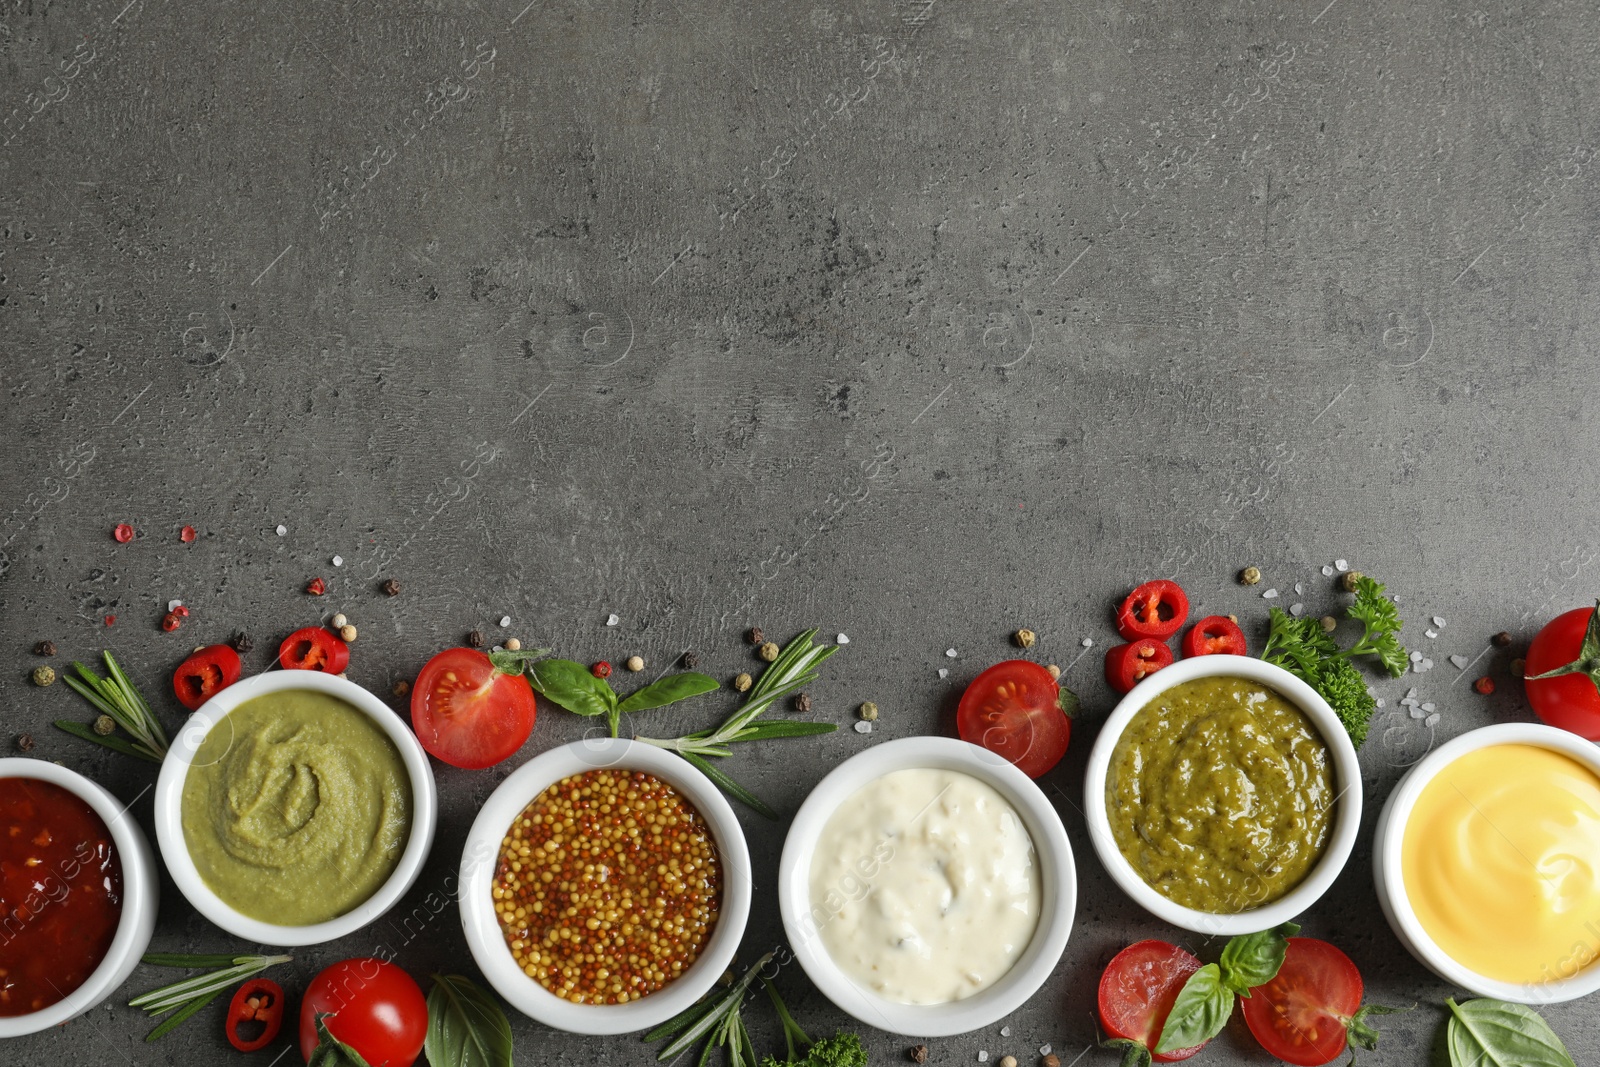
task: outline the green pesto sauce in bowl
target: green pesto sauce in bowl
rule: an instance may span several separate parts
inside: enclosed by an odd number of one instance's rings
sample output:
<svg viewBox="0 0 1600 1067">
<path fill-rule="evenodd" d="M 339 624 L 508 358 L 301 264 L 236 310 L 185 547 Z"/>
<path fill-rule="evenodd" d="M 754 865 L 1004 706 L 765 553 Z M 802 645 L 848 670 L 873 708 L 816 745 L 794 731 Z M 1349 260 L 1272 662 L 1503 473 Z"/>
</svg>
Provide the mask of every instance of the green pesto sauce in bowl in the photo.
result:
<svg viewBox="0 0 1600 1067">
<path fill-rule="evenodd" d="M 1114 748 L 1107 774 L 1106 807 L 1113 836 L 1122 855 L 1146 883 L 1173 902 L 1201 912 L 1230 914 L 1248 911 L 1284 897 L 1303 880 L 1322 854 L 1330 835 L 1335 795 L 1331 755 L 1318 730 L 1300 708 L 1266 685 L 1242 677 L 1197 678 L 1162 691 L 1132 717 Z"/>
<path fill-rule="evenodd" d="M 184 782 L 181 805 L 184 840 L 202 881 L 223 901 L 246 916 L 278 925 L 303 926 L 331 920 L 361 905 L 385 883 L 397 867 L 410 833 L 412 810 L 411 782 L 398 747 L 370 717 L 341 699 L 313 690 L 281 690 L 246 700 L 212 727 L 196 752 Z"/>
</svg>

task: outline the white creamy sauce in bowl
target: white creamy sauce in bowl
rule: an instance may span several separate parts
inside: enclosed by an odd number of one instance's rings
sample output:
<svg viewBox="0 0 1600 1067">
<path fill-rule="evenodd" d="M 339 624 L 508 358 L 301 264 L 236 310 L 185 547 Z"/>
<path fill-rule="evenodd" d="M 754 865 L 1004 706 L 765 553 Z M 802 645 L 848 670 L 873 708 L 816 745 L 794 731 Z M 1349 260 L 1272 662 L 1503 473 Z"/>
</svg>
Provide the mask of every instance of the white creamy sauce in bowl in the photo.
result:
<svg viewBox="0 0 1600 1067">
<path fill-rule="evenodd" d="M 910 769 L 891 772 L 865 785 L 837 808 L 820 833 L 809 872 L 811 915 L 830 958 L 852 980 L 893 1002 L 924 1005 L 946 1003 L 974 995 L 1004 977 L 1026 949 L 1037 926 L 1041 902 L 1040 876 L 1031 839 L 1016 811 L 994 788 L 967 774 L 949 770 Z"/>
</svg>

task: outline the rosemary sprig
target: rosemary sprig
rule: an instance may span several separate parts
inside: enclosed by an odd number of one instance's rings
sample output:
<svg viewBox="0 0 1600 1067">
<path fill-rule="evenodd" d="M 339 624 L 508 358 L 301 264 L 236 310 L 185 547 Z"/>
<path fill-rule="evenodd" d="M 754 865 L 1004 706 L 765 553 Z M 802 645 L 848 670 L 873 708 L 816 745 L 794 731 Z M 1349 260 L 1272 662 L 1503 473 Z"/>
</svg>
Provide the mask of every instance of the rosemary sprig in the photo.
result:
<svg viewBox="0 0 1600 1067">
<path fill-rule="evenodd" d="M 811 721 L 753 722 L 767 709 L 817 679 L 819 665 L 838 650 L 838 645 L 814 645 L 815 627 L 791 639 L 750 690 L 742 706 L 715 729 L 704 730 L 670 739 L 635 737 L 637 741 L 678 753 L 727 792 L 770 819 L 778 816 L 771 808 L 706 759 L 731 755 L 730 744 L 742 741 L 814 735 L 836 731 L 836 724 Z"/>
<path fill-rule="evenodd" d="M 658 1062 L 673 1059 L 703 1037 L 709 1037 L 699 1061 L 705 1063 L 714 1047 L 727 1046 L 731 1067 L 754 1067 L 756 1061 L 747 1030 L 741 1018 L 742 1002 L 750 987 L 773 957 L 773 952 L 768 952 L 755 962 L 738 981 L 720 993 L 714 993 L 645 1035 L 646 1042 L 668 1037 L 673 1039 L 658 1052 Z M 748 1049 L 749 1060 L 743 1058 Z"/>
<path fill-rule="evenodd" d="M 169 747 L 168 739 L 149 705 L 117 663 L 110 651 L 105 651 L 104 657 L 109 677 L 102 678 L 81 663 L 72 663 L 79 677 L 64 673 L 63 680 L 100 712 L 108 716 L 133 738 L 132 742 L 109 736 L 103 737 L 74 723 L 59 721 L 54 725 L 67 732 L 120 752 L 158 763 L 162 761 Z"/>
<path fill-rule="evenodd" d="M 146 1041 L 156 1041 L 233 986 L 275 965 L 292 961 L 292 956 L 237 955 L 233 956 L 212 954 L 195 955 L 152 953 L 143 957 L 143 961 L 152 965 L 172 967 L 203 967 L 220 968 L 151 990 L 129 1001 L 130 1006 L 144 1009 L 150 1016 L 158 1016 L 174 1009 L 179 1010 L 146 1035 Z"/>
</svg>

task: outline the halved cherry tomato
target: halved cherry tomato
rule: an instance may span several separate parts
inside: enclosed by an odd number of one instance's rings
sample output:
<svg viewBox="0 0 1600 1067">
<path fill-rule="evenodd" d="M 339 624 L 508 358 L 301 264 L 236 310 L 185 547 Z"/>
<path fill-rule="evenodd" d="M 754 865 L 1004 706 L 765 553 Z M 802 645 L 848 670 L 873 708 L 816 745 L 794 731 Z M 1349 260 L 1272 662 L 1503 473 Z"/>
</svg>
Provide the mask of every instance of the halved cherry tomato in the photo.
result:
<svg viewBox="0 0 1600 1067">
<path fill-rule="evenodd" d="M 1071 723 L 1069 707 L 1076 707 L 1076 698 L 1056 681 L 1042 665 L 1024 660 L 1006 660 L 985 670 L 967 686 L 958 706 L 957 725 L 961 738 L 1003 757 L 1032 778 L 1038 778 L 1055 766 L 1066 752 L 1070 739 Z"/>
<path fill-rule="evenodd" d="M 414 979 L 398 965 L 369 957 L 343 960 L 326 968 L 313 979 L 302 998 L 299 1019 L 299 1036 L 302 1055 L 309 1064 L 319 1042 L 318 1016 L 333 1039 L 355 1051 L 370 1067 L 411 1067 L 423 1050 L 428 1028 L 427 1002 Z"/>
<path fill-rule="evenodd" d="M 1319 1067 L 1340 1057 L 1354 1035 L 1359 1046 L 1372 1049 L 1378 1036 L 1364 1021 L 1366 1014 L 1407 1010 L 1371 1006 L 1362 1009 L 1363 983 L 1355 964 L 1340 950 L 1326 941 L 1291 936 L 1282 967 L 1272 981 L 1252 989 L 1250 997 L 1239 1000 L 1247 1026 L 1266 1051 L 1280 1060 L 1303 1067 Z"/>
<path fill-rule="evenodd" d="M 413 689 L 411 708 L 414 729 L 425 750 L 447 763 L 462 768 L 483 768 L 500 762 L 518 750 L 530 735 L 537 713 L 536 699 L 526 677 L 499 670 L 484 652 L 468 648 L 450 648 L 432 657 L 420 672 Z"/>
<path fill-rule="evenodd" d="M 225 643 L 204 647 L 186 658 L 174 672 L 172 682 L 176 698 L 189 710 L 196 710 L 215 694 L 238 680 L 242 672 L 242 663 L 236 651 Z"/>
<path fill-rule="evenodd" d="M 284 1017 L 284 996 L 282 988 L 275 982 L 267 979 L 255 978 L 246 982 L 235 992 L 229 1006 L 226 1025 L 226 1034 L 230 1043 L 240 1052 L 253 1052 L 265 1047 L 279 1035 Z"/>
<path fill-rule="evenodd" d="M 1212 615 L 1199 620 L 1186 634 L 1182 642 L 1183 654 L 1186 658 L 1215 654 L 1247 655 L 1247 646 L 1245 636 L 1237 624 L 1225 616 Z"/>
<path fill-rule="evenodd" d="M 1153 1053 L 1159 1043 L 1162 1029 L 1177 997 L 1190 976 L 1201 967 L 1201 960 L 1181 948 L 1158 940 L 1145 940 L 1129 946 L 1113 957 L 1102 976 L 1098 990 L 1098 1011 L 1102 1026 L 1112 1039 L 1144 1045 L 1156 1062 L 1174 1062 L 1186 1059 L 1202 1049 L 1204 1044 L 1163 1054 Z"/>
<path fill-rule="evenodd" d="M 1180 586 L 1169 580 L 1151 580 L 1143 583 L 1133 590 L 1123 602 L 1118 612 L 1117 627 L 1120 634 L 1129 642 L 1144 638 L 1165 639 L 1178 631 L 1186 620 L 1189 609 L 1188 598 Z"/>
<path fill-rule="evenodd" d="M 1532 709 L 1545 723 L 1567 730 L 1592 741 L 1600 741 L 1600 630 L 1595 609 L 1581 608 L 1563 613 L 1545 625 L 1536 636 L 1528 649 L 1525 665 L 1525 691 Z M 1565 672 L 1542 678 L 1534 677 L 1558 670 Z"/>
<path fill-rule="evenodd" d="M 279 661 L 284 668 L 310 670 L 339 675 L 348 665 L 350 654 L 349 646 L 339 637 L 320 627 L 308 627 L 295 631 L 280 644 Z"/>
<path fill-rule="evenodd" d="M 1167 645 L 1160 641 L 1152 639 L 1144 639 L 1111 647 L 1105 655 L 1105 676 L 1109 685 L 1118 692 L 1125 693 L 1150 674 L 1172 663 L 1174 658 L 1173 653 Z"/>
</svg>

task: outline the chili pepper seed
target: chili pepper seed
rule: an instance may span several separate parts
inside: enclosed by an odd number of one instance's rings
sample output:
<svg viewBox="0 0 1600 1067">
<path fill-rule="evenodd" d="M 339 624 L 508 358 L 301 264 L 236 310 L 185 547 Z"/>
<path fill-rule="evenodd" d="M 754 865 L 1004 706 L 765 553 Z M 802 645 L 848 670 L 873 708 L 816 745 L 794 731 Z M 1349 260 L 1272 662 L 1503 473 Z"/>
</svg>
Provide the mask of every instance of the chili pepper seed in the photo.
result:
<svg viewBox="0 0 1600 1067">
<path fill-rule="evenodd" d="M 330 625 L 336 630 L 346 625 L 349 621 L 347 617 L 344 613 L 339 613 L 334 615 L 330 621 Z"/>
<path fill-rule="evenodd" d="M 1053 679 L 1059 680 L 1062 672 L 1060 667 L 1055 664 L 1050 664 L 1046 666 L 1046 670 Z"/>
</svg>

